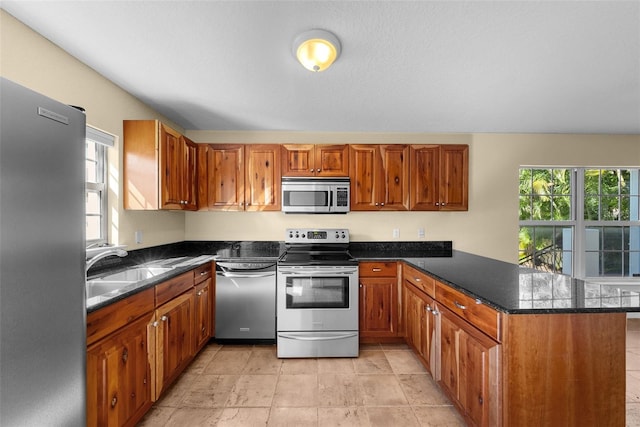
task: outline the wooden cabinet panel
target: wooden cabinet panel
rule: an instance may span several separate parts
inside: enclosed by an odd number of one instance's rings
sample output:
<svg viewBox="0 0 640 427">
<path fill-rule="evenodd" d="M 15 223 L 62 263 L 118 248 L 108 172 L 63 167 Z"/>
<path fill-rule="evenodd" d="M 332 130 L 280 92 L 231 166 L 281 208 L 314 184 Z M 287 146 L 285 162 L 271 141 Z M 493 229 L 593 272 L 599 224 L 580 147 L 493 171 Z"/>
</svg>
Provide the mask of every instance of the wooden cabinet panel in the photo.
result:
<svg viewBox="0 0 640 427">
<path fill-rule="evenodd" d="M 351 210 L 409 210 L 409 185 L 410 181 L 409 170 L 409 145 L 352 145 L 349 147 L 350 155 L 351 203 Z"/>
<path fill-rule="evenodd" d="M 134 426 L 151 406 L 151 369 L 148 358 L 148 344 L 147 333 L 148 315 L 124 327 L 117 332 L 89 347 L 87 351 L 87 426 Z"/>
<path fill-rule="evenodd" d="M 435 279 L 419 271 L 412 267 L 407 264 L 403 264 L 402 268 L 403 274 L 403 279 L 427 294 L 428 295 L 433 298 L 435 298 Z"/>
<path fill-rule="evenodd" d="M 194 271 L 189 271 L 166 281 L 155 286 L 155 301 L 156 307 L 161 305 L 169 301 L 193 287 L 194 283 Z"/>
<path fill-rule="evenodd" d="M 241 145 L 235 145 L 213 144 L 208 147 L 207 152 L 208 177 L 207 186 L 207 208 L 210 210 L 220 210 L 237 211 L 244 210 L 244 180 L 245 176 L 244 171 L 244 147 Z"/>
<path fill-rule="evenodd" d="M 245 208 L 249 211 L 279 211 L 281 208 L 281 188 L 280 145 L 247 145 L 245 149 Z"/>
<path fill-rule="evenodd" d="M 410 282 L 405 279 L 403 291 L 405 316 L 405 334 L 407 343 L 411 346 L 417 355 L 430 372 L 435 376 L 435 372 L 438 368 L 437 361 L 435 357 L 436 337 L 435 318 L 433 312 L 435 305 L 434 300 L 420 290 L 414 287 Z"/>
<path fill-rule="evenodd" d="M 440 210 L 463 211 L 468 209 L 468 145 L 412 145 L 410 152 L 411 174 L 411 183 L 410 210 Z"/>
<path fill-rule="evenodd" d="M 195 314 L 194 318 L 195 322 L 194 327 L 194 332 L 195 352 L 198 352 L 208 341 L 211 335 L 212 301 L 210 297 L 210 290 L 212 286 L 212 279 L 208 278 L 195 286 L 195 295 L 194 310 Z"/>
<path fill-rule="evenodd" d="M 393 261 L 388 262 L 380 261 L 367 261 L 359 263 L 359 277 L 397 277 L 397 262 Z"/>
<path fill-rule="evenodd" d="M 362 278 L 360 281 L 360 335 L 363 337 L 394 337 L 398 335 L 397 329 L 398 325 L 397 318 L 397 279 L 393 278 Z"/>
<path fill-rule="evenodd" d="M 87 315 L 87 346 L 101 339 L 114 332 L 136 319 L 154 310 L 154 289 L 150 288 L 100 309 L 92 312 Z"/>
<path fill-rule="evenodd" d="M 156 365 L 155 392 L 154 401 L 173 382 L 190 361 L 194 354 L 195 350 L 193 337 L 194 295 L 194 290 L 192 289 L 156 309 L 156 344 L 155 361 Z"/>
<path fill-rule="evenodd" d="M 302 144 L 285 144 L 281 146 L 282 172 L 281 176 L 292 176 L 296 177 L 309 176 L 340 177 L 345 177 L 349 175 L 349 160 L 348 145 L 324 145 Z"/>
<path fill-rule="evenodd" d="M 501 330 L 500 326 L 501 316 L 498 311 L 442 283 L 436 282 L 436 300 L 453 312 L 467 321 L 486 334 L 498 341 L 501 341 Z"/>
<path fill-rule="evenodd" d="M 181 210 L 189 209 L 194 210 L 196 206 L 196 161 L 197 151 L 194 143 L 166 125 L 156 120 L 124 120 L 123 125 L 124 132 L 123 147 L 123 173 L 124 205 L 125 209 L 148 210 L 166 209 Z"/>
</svg>

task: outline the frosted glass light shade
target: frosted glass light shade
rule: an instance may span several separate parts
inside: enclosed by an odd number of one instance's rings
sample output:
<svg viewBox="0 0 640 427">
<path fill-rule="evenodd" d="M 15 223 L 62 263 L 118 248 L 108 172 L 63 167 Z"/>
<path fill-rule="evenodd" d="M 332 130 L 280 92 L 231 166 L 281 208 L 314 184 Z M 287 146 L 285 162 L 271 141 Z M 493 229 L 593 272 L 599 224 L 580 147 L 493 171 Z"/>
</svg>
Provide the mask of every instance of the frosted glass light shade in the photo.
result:
<svg viewBox="0 0 640 427">
<path fill-rule="evenodd" d="M 341 46 L 339 41 L 335 35 L 325 30 L 312 30 L 303 33 L 297 36 L 294 41 L 293 48 L 293 54 L 302 65 L 307 69 L 311 71 L 318 72 L 325 70 L 338 58 L 341 52 Z"/>
</svg>

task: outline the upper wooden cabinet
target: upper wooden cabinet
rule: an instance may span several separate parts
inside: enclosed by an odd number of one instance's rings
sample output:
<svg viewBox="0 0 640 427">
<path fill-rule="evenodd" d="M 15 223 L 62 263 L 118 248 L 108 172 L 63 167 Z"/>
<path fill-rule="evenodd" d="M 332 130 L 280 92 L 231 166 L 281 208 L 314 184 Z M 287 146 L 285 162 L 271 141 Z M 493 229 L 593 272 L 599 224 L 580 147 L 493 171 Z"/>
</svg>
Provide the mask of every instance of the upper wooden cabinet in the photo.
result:
<svg viewBox="0 0 640 427">
<path fill-rule="evenodd" d="M 141 210 L 171 209 L 176 210 L 196 210 L 196 145 L 176 131 L 156 120 L 125 120 L 123 124 L 124 132 L 123 153 L 124 165 L 124 209 Z"/>
<path fill-rule="evenodd" d="M 242 211 L 278 211 L 281 207 L 280 199 L 281 193 L 280 146 L 271 144 L 232 145 L 218 144 L 200 144 L 199 154 L 206 156 L 206 163 L 199 161 L 198 173 L 200 185 L 201 200 L 199 200 L 199 208 L 206 210 Z"/>
<path fill-rule="evenodd" d="M 348 145 L 324 145 L 302 144 L 289 144 L 281 146 L 282 170 L 281 176 L 292 176 L 296 177 L 307 176 L 334 177 L 345 177 L 349 175 L 349 154 Z"/>
<path fill-rule="evenodd" d="M 410 210 L 438 210 L 461 211 L 468 210 L 468 145 L 412 145 L 410 157 L 411 169 L 411 199 Z"/>
<path fill-rule="evenodd" d="M 409 145 L 350 145 L 351 210 L 409 210 Z"/>
</svg>

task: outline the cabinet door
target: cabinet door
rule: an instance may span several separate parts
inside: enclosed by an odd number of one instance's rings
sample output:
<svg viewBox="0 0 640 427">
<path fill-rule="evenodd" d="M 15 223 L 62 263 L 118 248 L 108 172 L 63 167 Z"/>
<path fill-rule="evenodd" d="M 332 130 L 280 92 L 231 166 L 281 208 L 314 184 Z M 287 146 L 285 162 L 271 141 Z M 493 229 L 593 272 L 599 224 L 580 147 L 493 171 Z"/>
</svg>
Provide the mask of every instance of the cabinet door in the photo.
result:
<svg viewBox="0 0 640 427">
<path fill-rule="evenodd" d="M 409 146 L 405 145 L 381 145 L 380 148 L 381 153 L 382 179 L 378 182 L 381 187 L 378 194 L 380 194 L 380 209 L 385 210 L 409 210 L 409 187 L 410 183 L 409 164 Z"/>
<path fill-rule="evenodd" d="M 194 354 L 193 328 L 194 320 L 194 293 L 192 289 L 156 309 L 156 318 L 158 322 L 156 333 L 156 396 L 158 396 L 175 380 L 182 370 L 189 362 Z"/>
<path fill-rule="evenodd" d="M 440 342 L 441 364 L 441 376 L 440 380 L 442 386 L 452 399 L 458 400 L 459 390 L 459 382 L 458 343 L 460 330 L 445 312 L 440 311 Z"/>
<path fill-rule="evenodd" d="M 380 194 L 379 194 L 381 175 L 381 159 L 379 146 L 375 145 L 351 145 L 349 148 L 350 175 L 351 187 L 350 191 L 351 195 L 350 206 L 350 210 L 357 211 L 378 210 L 380 202 Z"/>
<path fill-rule="evenodd" d="M 142 318 L 116 332 L 93 345 L 87 350 L 87 426 L 133 426 L 142 417 L 152 404 L 151 395 L 151 370 L 148 358 L 147 318 Z"/>
<path fill-rule="evenodd" d="M 468 209 L 468 145 L 442 145 L 440 149 L 440 210 L 454 210 L 459 211 Z"/>
<path fill-rule="evenodd" d="M 209 278 L 195 286 L 195 324 L 194 329 L 195 351 L 199 351 L 208 341 L 211 333 L 211 311 L 212 307 L 210 293 L 212 279 Z"/>
<path fill-rule="evenodd" d="M 281 176 L 294 176 L 298 177 L 315 175 L 315 146 L 312 144 L 287 144 L 281 146 L 282 171 Z"/>
<path fill-rule="evenodd" d="M 183 203 L 183 180 L 182 176 L 183 172 L 183 143 L 179 133 L 161 123 L 159 124 L 160 178 L 161 208 L 166 209 L 182 209 Z"/>
<path fill-rule="evenodd" d="M 281 208 L 281 188 L 280 145 L 249 145 L 245 147 L 245 194 L 246 210 L 251 211 L 279 211 Z"/>
<path fill-rule="evenodd" d="M 478 340 L 468 333 L 462 330 L 460 334 L 460 388 L 459 398 L 461 406 L 463 407 L 468 418 L 472 420 L 474 425 L 481 426 L 489 426 L 489 414 L 490 406 L 489 402 L 490 390 L 490 377 L 489 373 L 490 361 L 490 349 L 496 345 L 495 343 Z"/>
<path fill-rule="evenodd" d="M 198 181 L 197 170 L 197 144 L 185 137 L 182 137 L 183 160 L 182 187 L 182 208 L 185 210 L 197 210 Z"/>
<path fill-rule="evenodd" d="M 207 150 L 208 176 L 208 210 L 239 211 L 244 209 L 244 147 L 241 145 L 223 145 L 211 144 Z"/>
<path fill-rule="evenodd" d="M 406 331 L 406 341 L 417 353 L 422 358 L 424 357 L 423 350 L 424 348 L 423 341 L 426 338 L 423 336 L 424 328 L 422 328 L 424 307 L 425 309 L 424 301 L 416 294 L 411 285 L 406 285 L 405 283 L 404 290 L 405 323 Z"/>
<path fill-rule="evenodd" d="M 331 176 L 336 177 L 345 177 L 349 175 L 349 145 L 316 145 L 314 159 L 315 172 L 317 176 L 323 176 L 327 177 Z"/>
<path fill-rule="evenodd" d="M 359 308 L 360 320 L 360 337 L 394 337 L 398 335 L 397 330 L 398 326 L 397 313 L 397 283 L 396 278 L 360 278 L 360 304 Z"/>
<path fill-rule="evenodd" d="M 410 205 L 410 210 L 439 210 L 439 145 L 422 145 L 420 146 L 411 146 L 410 153 L 411 184 Z"/>
</svg>

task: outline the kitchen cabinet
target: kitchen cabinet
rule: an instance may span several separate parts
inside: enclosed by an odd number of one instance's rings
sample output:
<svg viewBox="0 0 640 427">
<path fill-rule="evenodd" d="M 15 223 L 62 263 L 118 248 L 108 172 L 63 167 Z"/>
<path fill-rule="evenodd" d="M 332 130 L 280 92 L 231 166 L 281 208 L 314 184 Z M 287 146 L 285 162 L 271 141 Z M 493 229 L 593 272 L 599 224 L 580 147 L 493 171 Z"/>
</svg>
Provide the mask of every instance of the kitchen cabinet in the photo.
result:
<svg viewBox="0 0 640 427">
<path fill-rule="evenodd" d="M 152 405 L 152 373 L 148 358 L 150 341 L 147 332 L 147 324 L 153 315 L 154 301 L 154 289 L 149 289 L 87 315 L 87 426 L 134 426 Z"/>
<path fill-rule="evenodd" d="M 230 145 L 224 144 L 210 144 L 205 148 L 198 149 L 207 154 L 206 173 L 200 168 L 198 173 L 200 185 L 206 187 L 206 195 L 207 203 L 199 202 L 200 209 L 231 211 L 278 211 L 281 207 L 280 145 L 271 144 Z M 204 165 L 200 161 L 199 165 L 204 169 Z"/>
<path fill-rule="evenodd" d="M 155 319 L 151 324 L 155 339 L 155 393 L 152 398 L 156 400 L 160 395 L 178 376 L 191 360 L 195 353 L 194 332 L 194 316 L 195 292 L 193 286 L 194 274 L 190 271 L 156 286 L 156 302 Z"/>
<path fill-rule="evenodd" d="M 209 340 L 212 335 L 212 324 L 214 301 L 212 297 L 212 267 L 210 263 L 195 270 L 195 296 L 194 307 L 195 315 L 194 332 L 195 352 L 197 353 Z"/>
<path fill-rule="evenodd" d="M 359 267 L 359 330 L 361 339 L 374 338 L 379 339 L 400 337 L 398 315 L 398 287 L 397 262 L 360 262 Z"/>
<path fill-rule="evenodd" d="M 410 152 L 411 183 L 410 210 L 468 211 L 468 145 L 455 145 L 411 145 Z"/>
<path fill-rule="evenodd" d="M 134 210 L 156 210 L 160 209 L 179 210 L 195 210 L 197 205 L 196 199 L 197 193 L 196 161 L 197 145 L 168 126 L 157 120 L 124 120 L 123 125 L 124 132 L 123 147 L 123 172 L 124 208 Z"/>
<path fill-rule="evenodd" d="M 349 145 L 351 190 L 351 210 L 357 211 L 398 210 L 409 210 L 410 165 L 409 160 L 409 145 Z"/>
<path fill-rule="evenodd" d="M 349 176 L 349 156 L 348 145 L 324 145 L 302 144 L 282 144 L 281 149 L 282 167 L 281 176 L 286 177 L 290 176 L 297 177 L 311 176 L 326 177 L 344 177 Z"/>
<path fill-rule="evenodd" d="M 499 388 L 500 381 L 499 358 L 500 345 L 496 342 L 466 322 L 443 306 L 437 306 L 440 319 L 440 347 L 441 367 L 440 384 L 446 393 L 458 407 L 469 425 L 480 426 L 491 426 L 498 425 L 500 417 L 499 408 L 500 393 Z"/>
<path fill-rule="evenodd" d="M 405 280 L 403 291 L 405 316 L 405 334 L 407 343 L 414 351 L 417 356 L 432 374 L 439 369 L 435 352 L 436 342 L 437 337 L 436 332 L 436 319 L 434 314 L 435 304 L 434 299 L 412 285 L 409 281 Z"/>
</svg>

